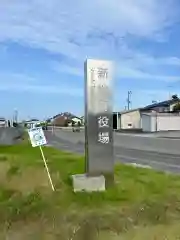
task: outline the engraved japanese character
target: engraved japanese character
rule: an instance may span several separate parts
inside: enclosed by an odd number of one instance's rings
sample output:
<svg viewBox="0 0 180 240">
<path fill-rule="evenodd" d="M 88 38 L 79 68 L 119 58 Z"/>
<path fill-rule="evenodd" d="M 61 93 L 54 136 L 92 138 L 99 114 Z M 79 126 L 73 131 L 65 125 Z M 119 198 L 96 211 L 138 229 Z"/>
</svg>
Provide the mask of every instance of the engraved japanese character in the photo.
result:
<svg viewBox="0 0 180 240">
<path fill-rule="evenodd" d="M 95 71 L 93 67 L 91 70 L 91 85 L 92 87 L 96 87 L 95 73 Z"/>
<path fill-rule="evenodd" d="M 104 144 L 108 144 L 109 142 L 109 133 L 107 132 L 100 132 L 98 135 L 98 141 Z"/>
<path fill-rule="evenodd" d="M 98 67 L 97 72 L 98 78 L 103 79 L 107 79 L 108 77 L 108 69 L 106 68 L 101 68 L 103 67 L 99 68 Z"/>
<path fill-rule="evenodd" d="M 97 71 L 98 85 L 104 88 L 106 86 L 107 86 L 108 71 L 108 69 L 104 68 L 98 68 Z"/>
<path fill-rule="evenodd" d="M 98 119 L 98 124 L 100 128 L 105 127 L 109 127 L 109 118 L 105 116 L 100 116 Z"/>
</svg>

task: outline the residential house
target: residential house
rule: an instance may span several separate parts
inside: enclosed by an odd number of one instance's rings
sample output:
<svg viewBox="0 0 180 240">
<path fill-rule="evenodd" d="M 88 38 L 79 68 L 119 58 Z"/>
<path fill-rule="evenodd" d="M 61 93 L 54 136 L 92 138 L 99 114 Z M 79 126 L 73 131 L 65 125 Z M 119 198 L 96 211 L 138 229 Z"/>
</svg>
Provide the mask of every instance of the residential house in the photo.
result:
<svg viewBox="0 0 180 240">
<path fill-rule="evenodd" d="M 172 112 L 173 110 L 174 105 L 176 105 L 179 101 L 178 97 L 177 99 L 173 99 L 160 102 L 154 103 L 145 107 L 141 108 L 144 111 L 155 111 L 159 113 L 168 112 Z"/>
<path fill-rule="evenodd" d="M 152 129 L 152 131 L 154 131 L 160 129 L 168 128 L 168 125 L 166 128 L 165 125 L 170 123 L 170 119 L 167 122 L 167 116 L 175 116 L 172 112 L 174 106 L 178 101 L 179 103 L 179 99 L 172 99 L 170 100 L 164 101 L 156 103 L 140 108 L 134 109 L 127 111 L 120 112 L 119 121 L 119 125 L 121 129 L 140 129 L 142 128 L 147 130 L 148 129 Z M 161 115 L 161 127 L 159 128 L 155 126 L 154 125 L 150 127 L 150 116 L 154 116 Z M 175 127 L 171 127 L 172 129 L 177 128 Z M 176 121 L 174 120 L 174 125 Z M 176 113 L 176 117 L 177 119 L 177 115 Z M 162 119 L 166 119 L 166 120 L 162 120 Z M 164 122 L 162 125 L 162 121 Z M 163 124 L 164 127 L 162 127 Z"/>
<path fill-rule="evenodd" d="M 139 108 L 135 109 L 134 109 L 126 111 L 121 112 L 119 118 L 119 125 L 121 129 L 131 129 L 129 128 L 136 129 L 140 129 L 141 127 L 141 120 L 140 122 L 141 116 L 141 109 Z"/>
<path fill-rule="evenodd" d="M 84 125 L 85 123 L 85 117 L 83 116 L 80 117 L 81 123 L 81 125 Z"/>
<path fill-rule="evenodd" d="M 67 117 L 60 115 L 55 117 L 54 117 L 51 123 L 52 125 L 61 127 L 66 126 L 67 126 L 68 122 L 68 121 Z"/>
<path fill-rule="evenodd" d="M 66 112 L 65 113 L 61 113 L 53 117 L 52 124 L 56 126 L 62 126 L 60 127 L 67 126 L 72 126 L 72 123 L 76 123 L 74 124 L 77 125 L 80 123 L 81 125 L 81 119 L 70 113 Z"/>
<path fill-rule="evenodd" d="M 73 115 L 70 119 L 71 122 L 68 124 L 72 126 L 72 124 L 77 125 L 81 125 L 81 118 L 74 116 Z"/>
</svg>

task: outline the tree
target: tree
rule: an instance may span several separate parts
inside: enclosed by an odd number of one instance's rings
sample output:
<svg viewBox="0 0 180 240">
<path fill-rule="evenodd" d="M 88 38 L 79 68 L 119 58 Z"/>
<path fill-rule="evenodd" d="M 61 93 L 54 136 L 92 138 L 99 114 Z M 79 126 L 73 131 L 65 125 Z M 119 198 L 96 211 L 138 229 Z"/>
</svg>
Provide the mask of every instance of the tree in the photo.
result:
<svg viewBox="0 0 180 240">
<path fill-rule="evenodd" d="M 174 100 L 179 99 L 177 94 L 174 94 L 174 96 L 173 94 L 171 98 Z"/>
<path fill-rule="evenodd" d="M 179 102 L 173 106 L 173 112 L 179 112 L 180 110 L 180 102 Z"/>
</svg>

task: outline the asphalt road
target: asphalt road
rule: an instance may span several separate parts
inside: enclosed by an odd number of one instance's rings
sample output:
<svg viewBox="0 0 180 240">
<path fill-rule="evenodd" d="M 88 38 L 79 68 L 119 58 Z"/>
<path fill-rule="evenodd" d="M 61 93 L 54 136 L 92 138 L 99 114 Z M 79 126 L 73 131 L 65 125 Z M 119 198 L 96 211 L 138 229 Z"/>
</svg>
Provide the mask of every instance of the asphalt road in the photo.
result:
<svg viewBox="0 0 180 240">
<path fill-rule="evenodd" d="M 150 167 L 159 170 L 171 172 L 180 174 L 180 139 L 169 139 L 161 137 L 162 138 L 147 135 L 133 134 L 128 134 L 114 133 L 114 151 L 115 161 L 123 163 L 130 164 L 134 163 L 143 165 L 145 167 Z M 52 135 L 51 131 L 46 132 L 46 136 L 49 144 L 59 149 L 67 151 L 74 152 L 80 154 L 84 154 L 84 132 L 78 133 L 74 133 L 70 131 L 56 130 Z"/>
</svg>

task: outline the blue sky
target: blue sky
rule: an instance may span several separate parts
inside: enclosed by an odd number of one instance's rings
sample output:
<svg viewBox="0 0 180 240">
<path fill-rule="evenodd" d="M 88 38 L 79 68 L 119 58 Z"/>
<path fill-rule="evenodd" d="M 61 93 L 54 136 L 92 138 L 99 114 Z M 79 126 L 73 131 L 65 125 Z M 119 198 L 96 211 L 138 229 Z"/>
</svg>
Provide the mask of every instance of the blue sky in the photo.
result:
<svg viewBox="0 0 180 240">
<path fill-rule="evenodd" d="M 49 1 L 37 0 L 1 0 L 0 9 L 0 77 L 1 115 L 10 118 L 13 114 L 14 109 L 18 110 L 20 119 L 25 119 L 29 117 L 45 118 L 64 111 L 68 111 L 80 115 L 84 114 L 84 86 L 83 65 L 86 58 L 104 59 L 114 61 L 116 71 L 114 82 L 114 110 L 119 111 L 124 109 L 126 105 L 127 91 L 132 90 L 132 107 L 142 106 L 150 103 L 154 100 L 160 101 L 168 98 L 170 94 L 180 94 L 180 49 L 179 45 L 180 29 L 180 4 L 178 0 L 166 0 L 166 4 L 161 0 L 94 0 L 88 1 L 78 0 L 74 1 L 66 0 L 53 0 Z"/>
</svg>

